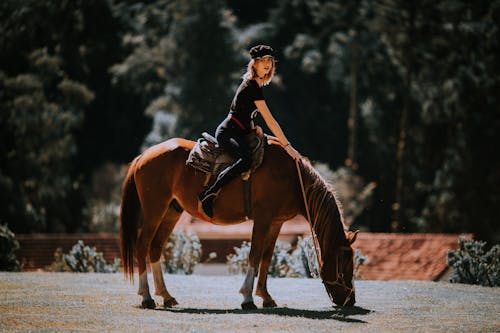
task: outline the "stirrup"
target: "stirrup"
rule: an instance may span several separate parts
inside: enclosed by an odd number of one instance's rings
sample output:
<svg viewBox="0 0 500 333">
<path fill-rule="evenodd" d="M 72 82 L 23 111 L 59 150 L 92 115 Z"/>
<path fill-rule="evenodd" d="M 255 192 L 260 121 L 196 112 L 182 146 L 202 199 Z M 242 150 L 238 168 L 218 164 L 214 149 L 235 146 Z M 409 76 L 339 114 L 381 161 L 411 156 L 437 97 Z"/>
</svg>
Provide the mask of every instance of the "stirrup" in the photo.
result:
<svg viewBox="0 0 500 333">
<path fill-rule="evenodd" d="M 220 190 L 219 191 L 212 193 L 207 194 L 203 196 L 203 197 L 202 199 L 201 194 L 203 194 L 203 191 L 198 197 L 199 201 L 202 203 L 208 199 L 209 198 L 213 196 L 217 197 L 218 194 Z M 213 200 L 215 199 L 214 197 Z"/>
<path fill-rule="evenodd" d="M 214 201 L 217 197 L 217 193 L 210 193 L 200 200 L 201 204 L 201 208 L 204 214 L 211 219 L 212 219 L 214 214 L 213 211 L 213 207 Z"/>
<path fill-rule="evenodd" d="M 198 194 L 198 198 L 200 202 L 202 202 L 206 200 L 208 198 L 215 195 L 215 196 L 219 196 L 218 195 L 222 189 L 223 188 L 220 188 L 216 191 L 212 193 L 206 194 L 206 192 L 212 187 L 208 186 L 202 191 L 202 192 Z M 203 194 L 203 198 L 202 196 Z"/>
</svg>

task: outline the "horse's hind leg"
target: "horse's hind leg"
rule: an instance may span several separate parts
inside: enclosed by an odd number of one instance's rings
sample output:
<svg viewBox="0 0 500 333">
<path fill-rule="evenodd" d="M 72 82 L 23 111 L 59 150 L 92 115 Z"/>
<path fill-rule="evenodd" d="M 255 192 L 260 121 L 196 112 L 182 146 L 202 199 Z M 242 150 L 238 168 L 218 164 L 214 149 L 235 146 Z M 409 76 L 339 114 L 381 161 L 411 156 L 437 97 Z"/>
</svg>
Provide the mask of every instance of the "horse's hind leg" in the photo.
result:
<svg viewBox="0 0 500 333">
<path fill-rule="evenodd" d="M 155 295 L 163 297 L 164 307 L 171 307 L 177 305 L 178 303 L 175 298 L 170 295 L 166 287 L 161 266 L 160 260 L 163 248 L 182 212 L 179 208 L 171 204 L 168 209 L 159 228 L 158 229 L 152 242 L 150 248 L 150 259 L 153 273 L 155 288 Z"/>
<path fill-rule="evenodd" d="M 137 242 L 137 258 L 139 273 L 139 287 L 138 294 L 142 296 L 142 302 L 141 304 L 143 308 L 155 308 L 156 304 L 150 294 L 148 281 L 146 260 L 150 247 L 151 242 L 154 237 L 159 226 L 163 220 L 163 217 L 166 212 L 164 205 L 158 205 L 155 207 L 144 207 L 144 223 L 139 235 Z"/>
<path fill-rule="evenodd" d="M 139 273 L 139 287 L 138 294 L 142 296 L 142 302 L 141 304 L 143 308 L 155 308 L 156 305 L 150 293 L 149 288 L 147 272 L 146 258 L 150 243 L 155 231 L 151 226 L 144 225 L 142 229 L 138 238 L 137 247 L 137 258 Z"/>
<path fill-rule="evenodd" d="M 267 287 L 267 277 L 270 264 L 274 251 L 276 241 L 278 237 L 281 228 L 281 224 L 276 225 L 272 225 L 269 230 L 266 236 L 260 264 L 259 269 L 258 279 L 256 291 L 256 295 L 262 297 L 263 301 L 263 308 L 273 307 L 277 306 L 275 302 L 271 296 L 268 292 Z"/>
</svg>

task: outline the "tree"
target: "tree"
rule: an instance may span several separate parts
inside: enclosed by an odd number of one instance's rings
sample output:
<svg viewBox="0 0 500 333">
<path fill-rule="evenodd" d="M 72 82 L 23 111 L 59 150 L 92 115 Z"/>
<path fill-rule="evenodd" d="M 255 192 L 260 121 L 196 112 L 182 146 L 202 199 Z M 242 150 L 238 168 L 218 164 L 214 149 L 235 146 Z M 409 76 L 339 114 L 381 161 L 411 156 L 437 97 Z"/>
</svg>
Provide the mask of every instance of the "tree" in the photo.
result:
<svg viewBox="0 0 500 333">
<path fill-rule="evenodd" d="M 323 25 L 315 24 L 313 1 L 280 1 L 275 9 L 271 11 L 269 21 L 273 24 L 268 41 L 278 52 L 278 66 L 279 80 L 271 86 L 269 103 L 274 114 L 286 130 L 287 135 L 293 144 L 303 153 L 313 159 L 320 159 L 333 166 L 342 165 L 345 159 L 346 149 L 348 94 L 343 85 L 329 80 L 330 64 L 334 60 L 339 66 L 335 69 L 343 73 L 345 66 L 343 58 L 328 53 L 328 43 L 330 29 L 325 35 Z"/>
<path fill-rule="evenodd" d="M 499 183 L 496 170 L 499 164 L 497 154 L 487 148 L 498 139 L 496 131 L 490 130 L 494 123 L 494 114 L 498 114 L 498 108 L 491 98 L 498 87 L 499 74 L 497 60 L 489 56 L 498 51 L 498 23 L 492 19 L 498 15 L 498 2 L 478 3 L 472 4 L 466 1 L 452 2 L 420 2 L 416 4 L 394 1 L 379 2 L 378 14 L 385 25 L 381 32 L 384 36 L 393 61 L 407 78 L 405 88 L 409 113 L 405 121 L 411 135 L 399 135 L 407 143 L 404 154 L 402 175 L 405 179 L 398 186 L 404 205 L 399 210 L 405 217 L 406 230 L 424 230 L 454 232 L 475 231 L 479 237 L 492 237 L 495 217 L 490 208 L 498 204 L 498 192 L 494 189 Z M 477 163 L 479 156 L 490 156 L 488 163 Z M 391 30 L 393 26 L 407 26 L 407 32 Z M 409 24 L 394 24 L 398 17 Z M 411 5 L 413 10 L 404 9 Z M 411 72 L 411 80 L 407 79 Z"/>
<path fill-rule="evenodd" d="M 78 180 L 73 177 L 70 162 L 76 150 L 76 144 L 72 134 L 81 124 L 83 117 L 83 107 L 94 98 L 94 94 L 82 84 L 68 79 L 60 67 L 61 59 L 50 55 L 45 48 L 33 52 L 30 57 L 31 72 L 10 77 L 4 74 L 0 76 L 0 83 L 3 92 L 0 98 L 1 117 L 0 122 L 2 137 L 0 183 L 2 221 L 6 221 L 15 232 L 38 232 L 57 231 L 62 232 L 70 229 L 75 214 L 71 210 L 71 201 L 78 193 Z"/>
<path fill-rule="evenodd" d="M 399 102 L 397 98 L 400 79 L 394 66 L 390 63 L 387 48 L 382 42 L 379 34 L 373 27 L 373 1 L 363 0 L 354 2 L 338 1 L 282 1 L 272 13 L 270 21 L 275 22 L 273 37 L 279 49 L 284 49 L 284 59 L 280 59 L 278 68 L 283 78 L 279 92 L 286 104 L 278 106 L 292 115 L 284 119 L 289 121 L 300 149 L 305 155 L 327 162 L 334 168 L 346 164 L 367 178 L 377 183 L 374 205 L 369 214 L 359 217 L 375 231 L 388 231 L 389 212 L 386 207 L 394 198 L 393 180 L 389 175 L 393 168 L 396 124 L 392 115 L 397 110 Z M 300 130 L 293 128 L 301 125 Z"/>
<path fill-rule="evenodd" d="M 376 5 L 378 29 L 389 48 L 392 60 L 396 65 L 403 80 L 403 94 L 402 99 L 403 103 L 399 117 L 399 131 L 396 158 L 396 177 L 395 200 L 392 205 L 393 217 L 391 228 L 395 231 L 411 230 L 407 207 L 407 173 L 408 167 L 407 156 L 410 122 L 415 112 L 415 105 L 411 87 L 413 83 L 417 64 L 416 53 L 422 41 L 422 33 L 418 29 L 424 19 L 422 9 L 428 2 L 422 2 L 418 3 L 414 1 L 409 2 L 396 0 L 381 0 Z"/>
<path fill-rule="evenodd" d="M 210 1 L 193 0 L 181 2 L 161 1 L 142 7 L 135 15 L 133 34 L 127 40 L 139 39 L 132 53 L 123 63 L 112 67 L 116 82 L 135 92 L 141 96 L 147 96 L 146 114 L 151 117 L 160 112 L 166 115 L 154 119 L 174 119 L 176 130 L 167 133 L 195 139 L 204 131 L 214 131 L 216 126 L 226 115 L 229 110 L 233 89 L 239 79 L 234 75 L 237 64 L 240 60 L 231 35 L 231 23 L 225 15 L 223 3 L 219 1 Z M 149 136 L 148 145 L 166 139 L 162 135 L 151 142 L 153 136 Z"/>
<path fill-rule="evenodd" d="M 497 239 L 499 229 L 495 210 L 500 202 L 499 186 L 500 182 L 498 171 L 500 167 L 500 159 L 493 143 L 499 141 L 498 122 L 499 107 L 494 97 L 500 86 L 500 71 L 496 55 L 500 49 L 499 25 L 496 19 L 500 13 L 500 1 L 473 3 L 461 1 L 434 7 L 437 14 L 427 21 L 435 36 L 429 40 L 425 55 L 426 66 L 419 72 L 419 79 L 423 84 L 417 87 L 416 91 L 422 104 L 422 111 L 420 119 L 419 143 L 416 160 L 422 165 L 429 165 L 434 168 L 422 178 L 421 195 L 425 196 L 420 220 L 428 230 L 440 232 L 460 232 L 466 230 L 474 232 L 478 238 L 489 240 Z M 433 147 L 432 153 L 424 148 Z M 439 71 L 431 70 L 438 67 Z"/>
<path fill-rule="evenodd" d="M 4 138 L 2 171 L 4 195 L 5 215 L 1 217 L 16 231 L 28 232 L 33 231 L 73 231 L 82 229 L 82 208 L 84 200 L 82 189 L 85 185 L 85 174 L 92 169 L 92 155 L 83 153 L 101 146 L 90 140 L 75 139 L 77 134 L 88 133 L 90 137 L 95 137 L 95 132 L 89 131 L 89 116 L 104 113 L 101 103 L 105 101 L 108 63 L 117 53 L 117 48 L 107 48 L 117 44 L 112 41 L 117 28 L 111 16 L 109 4 L 106 0 L 76 1 L 62 3 L 29 1 L 19 2 L 7 0 L 0 4 L 1 29 L 0 44 L 0 67 L 3 89 L 0 97 L 2 109 L 2 134 Z"/>
<path fill-rule="evenodd" d="M 224 19 L 222 9 L 224 4 L 220 1 L 213 1 L 193 0 L 170 6 L 171 14 L 177 19 L 172 22 L 171 32 L 167 37 L 166 42 L 169 46 L 167 56 L 170 62 L 168 67 L 169 79 L 165 89 L 166 95 L 183 110 L 179 115 L 179 127 L 183 129 L 183 137 L 196 138 L 205 130 L 214 131 L 216 126 L 227 114 L 234 90 L 239 80 L 232 76 L 236 69 L 239 58 L 234 48 L 228 24 Z"/>
</svg>

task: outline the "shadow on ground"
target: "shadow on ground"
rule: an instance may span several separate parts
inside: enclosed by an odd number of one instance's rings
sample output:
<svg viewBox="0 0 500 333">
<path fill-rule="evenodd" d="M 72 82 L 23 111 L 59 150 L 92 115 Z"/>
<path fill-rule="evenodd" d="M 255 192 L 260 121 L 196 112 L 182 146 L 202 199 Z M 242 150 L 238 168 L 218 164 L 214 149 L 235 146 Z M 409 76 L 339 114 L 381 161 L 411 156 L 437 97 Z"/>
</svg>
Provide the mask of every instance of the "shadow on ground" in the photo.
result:
<svg viewBox="0 0 500 333">
<path fill-rule="evenodd" d="M 154 310 L 172 312 L 176 313 L 197 314 L 256 314 L 275 315 L 289 317 L 299 317 L 311 319 L 331 319 L 345 322 L 358 323 L 368 323 L 365 321 L 354 318 L 349 318 L 350 316 L 359 315 L 365 315 L 370 313 L 373 311 L 355 306 L 350 308 L 340 307 L 335 307 L 331 310 L 324 311 L 297 309 L 285 307 L 252 310 L 230 309 L 210 309 L 188 308 L 157 308 Z"/>
</svg>

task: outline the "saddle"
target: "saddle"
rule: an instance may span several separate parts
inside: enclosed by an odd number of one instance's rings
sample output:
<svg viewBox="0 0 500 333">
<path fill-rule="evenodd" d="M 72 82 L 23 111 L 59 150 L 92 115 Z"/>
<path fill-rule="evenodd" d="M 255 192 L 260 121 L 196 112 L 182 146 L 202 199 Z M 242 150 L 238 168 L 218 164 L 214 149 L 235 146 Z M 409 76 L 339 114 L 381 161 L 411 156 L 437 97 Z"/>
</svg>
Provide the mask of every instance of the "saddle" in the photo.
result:
<svg viewBox="0 0 500 333">
<path fill-rule="evenodd" d="M 235 158 L 233 157 L 218 145 L 216 138 L 209 134 L 204 132 L 190 153 L 186 162 L 186 164 L 211 176 L 216 176 L 227 167 L 235 162 Z M 252 165 L 250 170 L 242 174 L 242 179 L 247 180 L 251 172 L 253 172 L 261 165 L 267 140 L 264 135 L 259 136 L 255 133 L 251 131 L 245 138 L 251 150 L 252 158 Z"/>
<path fill-rule="evenodd" d="M 204 132 L 191 151 L 186 162 L 186 164 L 205 173 L 206 177 L 204 187 L 215 181 L 219 173 L 235 162 L 235 158 L 226 152 L 223 148 L 218 145 L 216 138 L 205 132 Z M 250 170 L 241 174 L 243 184 L 244 208 L 244 212 L 247 219 L 252 218 L 251 203 L 251 191 L 249 178 L 251 174 L 260 166 L 263 160 L 264 152 L 267 142 L 267 135 L 258 136 L 255 132 L 251 132 L 245 138 L 251 150 L 252 158 L 252 164 Z"/>
</svg>

